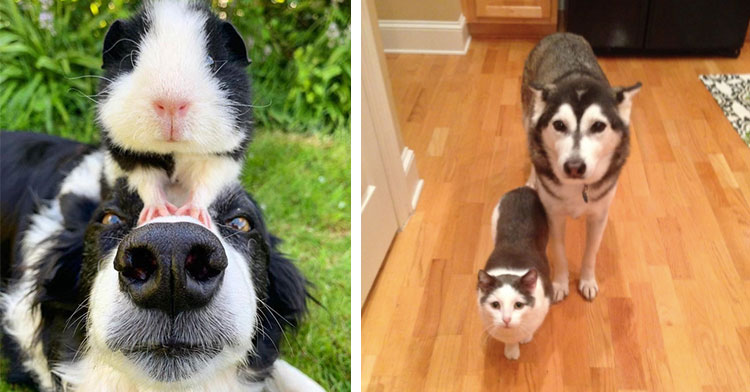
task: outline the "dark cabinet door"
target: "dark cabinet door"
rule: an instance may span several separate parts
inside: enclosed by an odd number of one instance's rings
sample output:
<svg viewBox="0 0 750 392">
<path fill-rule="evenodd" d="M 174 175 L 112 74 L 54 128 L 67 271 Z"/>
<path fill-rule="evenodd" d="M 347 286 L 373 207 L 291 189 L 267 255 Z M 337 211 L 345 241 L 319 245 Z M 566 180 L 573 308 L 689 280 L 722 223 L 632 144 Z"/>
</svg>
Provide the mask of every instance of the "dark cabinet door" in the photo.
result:
<svg viewBox="0 0 750 392">
<path fill-rule="evenodd" d="M 643 48 L 646 29 L 648 6 L 648 0 L 569 0 L 567 14 L 567 31 L 579 34 L 585 37 L 595 49 L 639 49 Z"/>
<path fill-rule="evenodd" d="M 693 50 L 697 51 L 720 50 L 736 50 L 741 48 L 750 16 L 750 0 L 651 0 L 650 5 L 645 44 L 645 49 L 666 50 Z"/>
</svg>

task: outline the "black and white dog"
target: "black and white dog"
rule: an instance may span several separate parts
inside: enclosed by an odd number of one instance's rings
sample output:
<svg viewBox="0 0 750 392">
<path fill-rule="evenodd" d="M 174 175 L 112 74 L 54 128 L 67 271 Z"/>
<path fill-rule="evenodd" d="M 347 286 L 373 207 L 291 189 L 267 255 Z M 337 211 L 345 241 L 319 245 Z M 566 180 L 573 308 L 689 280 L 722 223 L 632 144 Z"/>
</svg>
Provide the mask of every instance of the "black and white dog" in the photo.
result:
<svg viewBox="0 0 750 392">
<path fill-rule="evenodd" d="M 306 282 L 291 261 L 276 250 L 277 239 L 267 232 L 261 215 L 253 199 L 235 182 L 218 192 L 208 209 L 213 223 L 210 229 L 190 216 L 156 218 L 143 226 L 136 225 L 143 203 L 136 193 L 121 180 L 111 187 L 104 178 L 105 150 L 45 135 L 22 133 L 0 133 L 0 194 L 2 290 L 0 303 L 4 355 L 9 358 L 9 382 L 30 382 L 43 391 L 174 391 L 321 390 L 319 385 L 279 358 L 279 345 L 285 329 L 296 327 L 306 310 Z"/>
<path fill-rule="evenodd" d="M 549 220 L 552 254 L 555 261 L 553 284 L 553 300 L 558 303 L 569 294 L 569 276 L 564 239 L 566 217 L 586 216 L 586 241 L 578 288 L 586 300 L 594 300 L 599 290 L 595 275 L 596 257 L 607 222 L 609 209 L 615 194 L 619 176 L 629 154 L 630 133 L 629 128 L 633 99 L 641 88 L 640 82 L 628 87 L 612 87 L 598 63 L 591 47 L 583 37 L 569 33 L 558 33 L 543 38 L 530 53 L 524 66 L 521 96 L 532 169 L 527 185 L 537 189 Z"/>
</svg>

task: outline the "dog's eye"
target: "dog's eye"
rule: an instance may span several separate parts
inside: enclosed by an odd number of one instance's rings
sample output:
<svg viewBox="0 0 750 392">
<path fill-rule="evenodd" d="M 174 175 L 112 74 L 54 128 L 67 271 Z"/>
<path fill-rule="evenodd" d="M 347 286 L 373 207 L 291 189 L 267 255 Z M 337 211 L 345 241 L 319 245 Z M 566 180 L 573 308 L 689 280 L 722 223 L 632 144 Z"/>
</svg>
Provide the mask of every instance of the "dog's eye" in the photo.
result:
<svg viewBox="0 0 750 392">
<path fill-rule="evenodd" d="M 207 64 L 210 66 L 214 64 L 214 60 L 211 56 L 207 56 L 206 59 Z"/>
<path fill-rule="evenodd" d="M 499 309 L 500 307 L 500 303 L 497 301 L 495 301 L 491 303 L 491 306 L 496 309 Z"/>
<path fill-rule="evenodd" d="M 108 213 L 102 218 L 101 222 L 106 225 L 111 225 L 118 224 L 122 222 L 122 219 L 117 215 L 113 213 Z"/>
<path fill-rule="evenodd" d="M 553 122 L 553 126 L 555 130 L 559 132 L 563 132 L 566 130 L 566 126 L 565 125 L 562 121 L 558 120 L 557 120 Z"/>
<path fill-rule="evenodd" d="M 516 302 L 514 306 L 516 308 L 514 309 L 519 309 L 523 308 L 524 304 L 525 303 L 517 302 Z"/>
<path fill-rule="evenodd" d="M 600 121 L 596 121 L 591 127 L 591 132 L 592 132 L 596 133 L 601 132 L 606 128 L 606 124 L 605 123 Z"/>
<path fill-rule="evenodd" d="M 250 224 L 246 218 L 242 217 L 235 217 L 228 221 L 227 222 L 229 226 L 238 231 L 246 232 L 250 231 Z"/>
</svg>

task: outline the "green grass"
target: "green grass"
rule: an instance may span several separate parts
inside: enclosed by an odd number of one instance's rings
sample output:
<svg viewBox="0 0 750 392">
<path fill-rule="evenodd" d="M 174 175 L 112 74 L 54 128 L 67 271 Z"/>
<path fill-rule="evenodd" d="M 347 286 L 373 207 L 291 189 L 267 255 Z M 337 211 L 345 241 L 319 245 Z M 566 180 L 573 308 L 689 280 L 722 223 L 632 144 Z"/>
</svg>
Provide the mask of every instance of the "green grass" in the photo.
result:
<svg viewBox="0 0 750 392">
<path fill-rule="evenodd" d="M 26 392 L 30 391 L 30 389 L 22 387 L 4 383 L 3 381 L 0 381 L 0 392 Z"/>
<path fill-rule="evenodd" d="M 293 259 L 308 279 L 315 284 L 311 292 L 324 306 L 309 302 L 310 313 L 298 331 L 287 336 L 282 346 L 282 357 L 318 382 L 328 391 L 347 391 L 351 389 L 350 370 L 350 178 L 350 158 L 349 135 L 342 133 L 331 136 L 317 135 L 305 136 L 278 132 L 260 131 L 251 145 L 242 181 L 264 211 L 266 221 L 273 233 L 283 239 L 282 250 Z M 0 392 L 26 391 L 0 381 Z M 4 372 L 4 364 L 0 362 L 0 380 Z"/>
<path fill-rule="evenodd" d="M 317 381 L 328 391 L 346 391 L 350 390 L 350 233 L 350 162 L 349 135 L 323 136 L 302 136 L 275 132 L 261 134 L 252 142 L 242 181 L 261 206 L 271 230 L 285 241 L 281 249 L 297 261 L 298 266 L 309 280 L 315 284 L 311 293 L 322 303 L 323 307 L 310 303 L 310 314 L 297 334 L 289 337 L 282 348 L 286 360 Z"/>
</svg>

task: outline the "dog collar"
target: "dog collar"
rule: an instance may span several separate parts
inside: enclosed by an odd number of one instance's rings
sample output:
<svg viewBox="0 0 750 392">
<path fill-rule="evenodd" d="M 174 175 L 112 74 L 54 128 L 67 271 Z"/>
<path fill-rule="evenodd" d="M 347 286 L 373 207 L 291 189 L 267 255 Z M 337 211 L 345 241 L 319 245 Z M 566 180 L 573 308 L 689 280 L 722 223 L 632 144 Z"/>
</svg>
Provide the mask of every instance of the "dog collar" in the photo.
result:
<svg viewBox="0 0 750 392">
<path fill-rule="evenodd" d="M 582 196 L 585 203 L 588 203 L 588 195 L 587 193 L 589 185 L 588 184 L 584 184 L 582 192 Z"/>
</svg>

